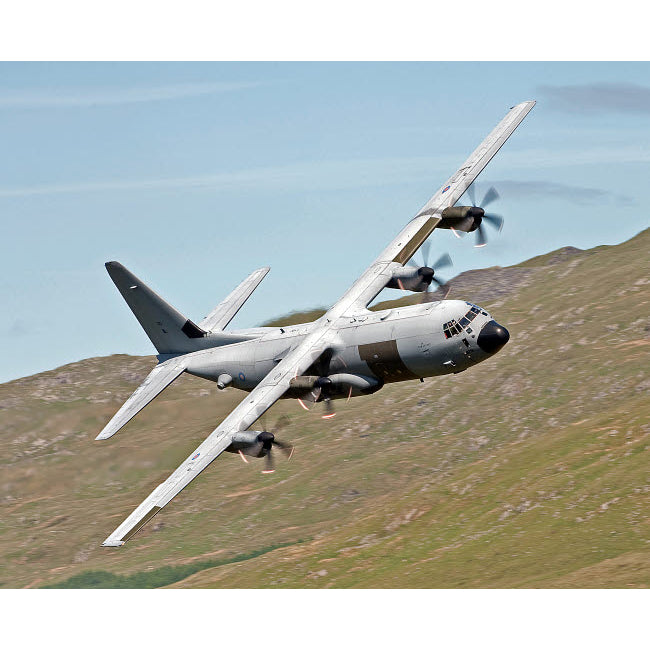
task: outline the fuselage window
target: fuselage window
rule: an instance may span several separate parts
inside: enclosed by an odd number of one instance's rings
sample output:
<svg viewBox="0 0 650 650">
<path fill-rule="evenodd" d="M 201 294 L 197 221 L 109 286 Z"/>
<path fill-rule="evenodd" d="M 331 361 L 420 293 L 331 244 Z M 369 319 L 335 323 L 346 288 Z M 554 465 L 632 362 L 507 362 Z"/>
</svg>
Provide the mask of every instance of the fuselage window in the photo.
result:
<svg viewBox="0 0 650 650">
<path fill-rule="evenodd" d="M 481 312 L 478 308 L 473 305 L 458 324 L 454 319 L 443 325 L 443 332 L 446 338 L 450 338 L 454 335 L 458 334 L 463 331 L 464 328 L 471 332 L 468 326 L 476 317 Z"/>
<path fill-rule="evenodd" d="M 459 334 L 462 330 L 461 328 L 455 320 L 453 320 L 443 325 L 443 331 L 446 338 L 450 338 L 454 335 Z"/>
</svg>

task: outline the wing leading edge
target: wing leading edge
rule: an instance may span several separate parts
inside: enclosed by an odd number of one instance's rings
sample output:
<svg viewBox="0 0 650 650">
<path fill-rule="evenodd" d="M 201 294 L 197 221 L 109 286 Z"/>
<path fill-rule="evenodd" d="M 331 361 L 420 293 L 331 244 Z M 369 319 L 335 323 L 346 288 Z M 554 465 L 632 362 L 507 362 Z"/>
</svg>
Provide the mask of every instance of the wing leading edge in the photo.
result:
<svg viewBox="0 0 650 650">
<path fill-rule="evenodd" d="M 234 433 L 247 429 L 286 392 L 293 377 L 305 371 L 334 341 L 339 318 L 367 306 L 385 286 L 390 279 L 394 269 L 404 265 L 433 231 L 440 220 L 440 211 L 455 204 L 534 106 L 535 102 L 525 102 L 513 107 L 452 177 L 434 195 L 352 286 L 326 314 L 319 319 L 309 333 L 232 412 L 167 480 L 156 488 L 116 530 L 104 541 L 103 546 L 121 546 L 155 515 L 230 445 Z"/>
</svg>

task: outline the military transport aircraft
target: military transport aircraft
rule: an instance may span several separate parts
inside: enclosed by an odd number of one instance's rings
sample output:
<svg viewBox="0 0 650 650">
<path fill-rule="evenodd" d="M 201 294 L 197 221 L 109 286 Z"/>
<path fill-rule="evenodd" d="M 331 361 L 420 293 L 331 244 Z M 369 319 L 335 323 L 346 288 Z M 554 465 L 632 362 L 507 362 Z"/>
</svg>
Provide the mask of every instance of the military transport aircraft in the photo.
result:
<svg viewBox="0 0 650 650">
<path fill-rule="evenodd" d="M 121 546 L 224 451 L 265 459 L 267 471 L 271 471 L 273 446 L 290 455 L 292 447 L 277 440 L 273 433 L 251 427 L 279 398 L 298 398 L 303 405 L 324 402 L 324 418 L 333 416 L 332 400 L 374 393 L 386 383 L 460 372 L 492 356 L 506 344 L 510 334 L 483 309 L 462 300 L 443 300 L 381 311 L 371 311 L 366 308 L 384 288 L 390 287 L 425 293 L 435 279 L 435 268 L 407 264 L 436 228 L 478 233 L 478 246 L 486 243 L 481 221 L 501 226 L 501 217 L 486 214 L 482 206 L 454 206 L 536 103 L 530 100 L 514 106 L 453 176 L 443 185 L 351 287 L 321 318 L 309 324 L 228 331 L 224 329 L 267 274 L 270 268 L 257 269 L 198 325 L 183 316 L 118 262 L 107 262 L 108 273 L 159 353 L 157 365 L 96 438 L 101 441 L 114 435 L 133 417 L 184 372 L 214 381 L 220 389 L 232 386 L 250 392 L 198 448 L 103 542 L 103 546 Z M 495 197 L 491 190 L 482 205 Z"/>
</svg>

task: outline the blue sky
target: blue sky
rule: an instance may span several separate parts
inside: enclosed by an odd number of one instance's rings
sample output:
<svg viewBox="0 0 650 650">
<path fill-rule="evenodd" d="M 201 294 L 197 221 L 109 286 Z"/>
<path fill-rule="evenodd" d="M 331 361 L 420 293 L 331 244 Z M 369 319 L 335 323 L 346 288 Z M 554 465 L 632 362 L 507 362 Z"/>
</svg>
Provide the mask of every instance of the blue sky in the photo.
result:
<svg viewBox="0 0 650 650">
<path fill-rule="evenodd" d="M 483 249 L 472 248 L 473 236 L 458 241 L 448 231 L 433 234 L 432 258 L 448 250 L 454 261 L 453 275 L 467 269 L 511 264 L 565 245 L 585 247 L 622 242 L 649 225 L 647 179 L 650 175 L 650 65 L 645 63 L 270 63 L 0 64 L 0 208 L 5 230 L 0 242 L 0 288 L 4 307 L 1 382 L 88 357 L 115 353 L 152 354 L 153 348 L 105 273 L 104 261 L 120 260 L 190 318 L 199 320 L 252 270 L 266 264 L 273 269 L 232 325 L 251 326 L 292 310 L 331 304 L 516 102 L 536 98 L 538 105 L 476 182 L 479 197 L 493 182 L 503 195 L 495 209 L 507 219 L 503 230 Z M 388 289 L 381 298 L 399 295 Z"/>
</svg>

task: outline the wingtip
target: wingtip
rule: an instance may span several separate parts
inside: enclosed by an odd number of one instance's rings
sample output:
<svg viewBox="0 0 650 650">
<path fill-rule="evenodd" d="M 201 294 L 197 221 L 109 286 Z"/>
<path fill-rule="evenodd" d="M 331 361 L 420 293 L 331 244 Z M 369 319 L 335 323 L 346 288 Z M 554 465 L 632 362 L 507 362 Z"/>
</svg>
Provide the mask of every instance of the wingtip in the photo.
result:
<svg viewBox="0 0 650 650">
<path fill-rule="evenodd" d="M 116 432 L 117 431 L 107 431 L 106 427 L 96 436 L 95 440 L 105 440 L 113 436 Z"/>
<path fill-rule="evenodd" d="M 120 547 L 124 545 L 126 543 L 122 540 L 118 540 L 110 539 L 110 538 L 106 540 L 100 545 L 103 547 Z"/>
</svg>

